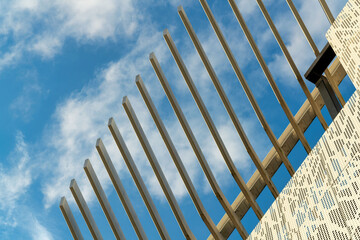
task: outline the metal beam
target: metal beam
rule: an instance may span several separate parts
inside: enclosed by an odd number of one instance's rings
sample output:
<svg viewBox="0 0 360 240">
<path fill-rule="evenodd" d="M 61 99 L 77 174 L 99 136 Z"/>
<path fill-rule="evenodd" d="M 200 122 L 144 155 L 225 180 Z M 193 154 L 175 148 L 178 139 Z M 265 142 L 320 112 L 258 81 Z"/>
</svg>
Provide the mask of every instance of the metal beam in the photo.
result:
<svg viewBox="0 0 360 240">
<path fill-rule="evenodd" d="M 295 18 L 303 32 L 316 57 L 317 57 L 320 53 L 308 30 L 303 21 L 295 6 L 292 1 L 293 0 L 286 0 Z M 329 82 L 341 104 L 343 106 L 345 105 L 345 101 L 338 87 L 335 83 L 330 74 L 329 69 L 325 69 L 325 75 L 329 81 Z"/>
<path fill-rule="evenodd" d="M 200 216 L 207 227 L 216 240 L 222 240 L 223 238 L 203 205 L 199 196 L 188 174 L 178 153 L 163 123 L 155 106 L 152 101 L 150 96 L 139 74 L 136 78 L 136 84 L 158 129 L 171 156 L 185 185 L 194 204 Z"/>
<path fill-rule="evenodd" d="M 70 189 L 77 204 L 88 227 L 91 233 L 91 234 L 95 240 L 101 240 L 103 239 L 94 219 L 88 206 L 77 184 L 75 179 L 72 179 L 70 185 Z"/>
<path fill-rule="evenodd" d="M 140 193 L 154 223 L 162 239 L 170 239 L 170 237 L 161 218 L 151 197 L 141 176 L 129 151 L 121 135 L 119 130 L 116 125 L 114 119 L 110 118 L 108 126 L 113 137 L 122 155 L 130 173 Z"/>
<path fill-rule="evenodd" d="M 335 19 L 330 10 L 325 0 L 319 0 L 319 2 L 327 18 L 331 25 L 335 20 Z"/>
<path fill-rule="evenodd" d="M 134 229 L 137 235 L 140 240 L 146 240 L 148 239 L 145 233 L 141 223 L 128 196 L 124 187 L 111 160 L 101 139 L 99 138 L 96 143 L 96 148 L 103 163 L 108 173 L 116 191 L 122 203 L 125 210 Z"/>
<path fill-rule="evenodd" d="M 218 199 L 220 203 L 226 212 L 237 230 L 243 239 L 246 239 L 248 235 L 240 220 L 236 215 L 230 204 L 221 190 L 212 172 L 192 131 L 177 101 L 162 70 L 156 58 L 154 53 L 150 53 L 150 61 L 157 75 L 171 105 L 192 147 L 195 154 L 196 155 L 205 175 L 207 178 L 214 193 Z"/>
<path fill-rule="evenodd" d="M 311 65 L 305 74 L 305 78 L 307 79 L 314 84 L 318 83 L 317 82 L 322 76 L 325 70 L 333 60 L 336 56 L 336 55 L 329 43 L 327 43 L 322 50 L 315 60 Z"/>
<path fill-rule="evenodd" d="M 259 219 L 262 219 L 263 213 L 256 201 L 254 197 L 253 197 L 236 167 L 216 127 L 196 87 L 181 57 L 174 43 L 168 30 L 165 30 L 163 34 L 165 40 L 178 66 L 198 107 L 213 137 L 222 155 L 225 162 L 228 167 L 231 174 L 252 207 L 254 212 Z"/>
<path fill-rule="evenodd" d="M 79 228 L 73 215 L 65 197 L 62 197 L 59 206 L 62 213 L 68 226 L 71 233 L 74 239 L 75 240 L 82 240 L 84 239 Z"/>
<path fill-rule="evenodd" d="M 118 240 L 126 239 L 114 213 L 112 209 L 104 191 L 101 185 L 91 164 L 89 159 L 86 159 L 84 163 L 84 169 L 87 176 L 97 197 L 100 204 L 108 221 L 115 236 Z"/>
<path fill-rule="evenodd" d="M 271 129 L 264 117 L 261 110 L 254 97 L 238 65 L 236 60 L 229 47 L 215 19 L 206 1 L 207 0 L 199 0 L 218 38 L 232 66 L 236 75 L 240 82 L 254 110 L 270 140 L 274 146 L 278 153 L 284 164 L 291 176 L 295 173 L 294 169 L 289 161 Z"/>
<path fill-rule="evenodd" d="M 320 110 L 316 104 L 300 73 L 288 50 L 277 29 L 271 18 L 264 5 L 262 2 L 258 0 L 257 2 L 273 34 L 278 43 L 279 47 L 280 47 L 292 70 L 302 89 L 310 103 L 316 114 L 320 122 L 324 129 L 325 131 L 328 127 L 328 126 Z M 309 35 L 311 40 L 312 40 L 311 36 Z M 315 44 L 315 49 L 317 49 Z M 307 30 L 306 33 L 308 33 Z"/>
<path fill-rule="evenodd" d="M 320 52 L 319 51 L 315 43 L 301 17 L 294 4 L 292 0 L 286 0 L 290 9 L 291 10 L 303 33 L 307 40 L 315 55 L 316 56 L 318 56 Z"/>
<path fill-rule="evenodd" d="M 210 62 L 196 34 L 182 6 L 178 7 L 178 12 L 181 19 L 193 43 L 211 79 L 225 107 L 231 120 L 239 135 L 246 149 L 255 165 L 261 174 L 264 180 L 275 198 L 278 196 L 278 191 L 275 186 L 271 179 L 266 172 L 258 156 L 252 146 L 245 132 L 242 127 L 238 118 L 224 90 Z"/>
<path fill-rule="evenodd" d="M 307 99 L 296 114 L 295 118 L 304 133 L 316 117 L 316 115 Z M 285 154 L 288 155 L 295 146 L 298 141 L 298 138 L 290 124 L 289 124 L 281 135 L 278 140 L 284 150 Z M 266 156 L 263 161 L 264 166 L 270 177 L 274 175 L 282 163 L 274 147 L 272 148 Z M 257 198 L 266 186 L 261 176 L 257 170 L 250 179 L 247 184 L 255 197 Z M 330 74 L 338 86 L 347 74 L 337 58 L 329 68 Z M 240 193 L 231 205 L 236 211 L 237 215 L 241 218 L 246 214 L 250 207 L 242 193 Z M 227 215 L 224 215 L 217 225 L 222 235 L 226 238 L 230 236 L 234 229 L 232 223 Z M 311 93 L 316 103 L 320 109 L 325 105 L 319 91 L 316 87 Z M 213 236 L 209 235 L 208 240 L 214 239 Z"/>
<path fill-rule="evenodd" d="M 336 97 L 334 92 L 325 76 L 323 76 L 317 81 L 316 85 L 320 92 L 324 101 L 328 111 L 332 119 L 334 120 L 337 115 L 341 110 L 341 106 Z"/>
<path fill-rule="evenodd" d="M 171 189 L 162 170 L 154 153 L 140 124 L 128 98 L 124 96 L 122 104 L 129 119 L 143 148 L 144 151 L 157 178 L 167 199 L 170 206 L 182 231 L 186 239 L 190 240 L 191 239 L 196 239 L 191 231 L 189 226 L 186 221 L 184 216 Z"/>
<path fill-rule="evenodd" d="M 306 152 L 310 154 L 311 148 L 303 133 L 300 131 L 299 127 L 295 121 L 294 117 L 286 102 L 281 93 L 271 73 L 256 43 L 252 36 L 252 35 L 245 22 L 234 0 L 227 0 L 232 8 L 235 15 L 248 41 L 261 67 L 274 93 L 277 99 L 289 121 L 298 135 L 301 142 Z"/>
</svg>

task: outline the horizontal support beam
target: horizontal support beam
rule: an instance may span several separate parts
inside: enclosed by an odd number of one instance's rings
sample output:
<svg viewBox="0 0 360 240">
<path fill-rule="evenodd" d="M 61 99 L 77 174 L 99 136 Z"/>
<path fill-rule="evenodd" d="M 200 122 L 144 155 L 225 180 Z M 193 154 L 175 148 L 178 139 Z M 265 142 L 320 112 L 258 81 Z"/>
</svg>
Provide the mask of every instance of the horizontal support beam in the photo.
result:
<svg viewBox="0 0 360 240">
<path fill-rule="evenodd" d="M 307 99 L 294 117 L 301 130 L 305 132 L 316 117 L 315 113 Z M 288 155 L 295 146 L 299 139 L 295 133 L 291 125 L 289 124 L 281 135 L 278 140 L 285 154 Z M 276 172 L 282 163 L 274 148 L 272 148 L 263 160 L 263 164 L 268 174 L 272 177 Z M 257 198 L 266 186 L 259 172 L 256 170 L 250 179 L 247 184 L 253 195 Z M 329 71 L 336 84 L 339 85 L 347 74 L 337 58 L 336 58 L 329 68 Z M 250 207 L 242 193 L 240 193 L 232 204 L 232 206 L 239 218 L 243 218 L 249 209 Z M 217 225 L 220 232 L 225 238 L 229 237 L 234 229 L 233 225 L 227 215 L 224 215 Z M 315 88 L 311 93 L 320 109 L 324 106 L 324 102 L 317 88 Z M 213 236 L 209 236 L 207 240 L 212 240 Z"/>
</svg>

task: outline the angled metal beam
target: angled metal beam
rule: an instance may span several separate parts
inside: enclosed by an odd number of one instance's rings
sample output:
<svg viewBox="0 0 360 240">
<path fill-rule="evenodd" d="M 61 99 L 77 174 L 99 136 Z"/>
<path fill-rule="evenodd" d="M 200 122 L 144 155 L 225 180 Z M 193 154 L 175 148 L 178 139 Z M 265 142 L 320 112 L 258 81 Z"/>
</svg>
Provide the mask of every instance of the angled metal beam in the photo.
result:
<svg viewBox="0 0 360 240">
<path fill-rule="evenodd" d="M 292 0 L 286 0 L 288 4 L 288 5 L 292 12 L 301 29 L 307 40 L 315 55 L 318 56 L 320 52 L 319 51 L 315 43 L 301 17 L 294 4 Z"/>
<path fill-rule="evenodd" d="M 178 12 L 181 19 L 193 43 L 211 79 L 225 107 L 227 111 L 229 116 L 233 123 L 246 149 L 255 165 L 275 198 L 277 197 L 279 193 L 271 179 L 265 170 L 263 165 L 261 161 L 253 148 L 245 132 L 242 127 L 238 118 L 218 78 L 204 50 L 190 22 L 182 6 L 178 7 Z"/>
<path fill-rule="evenodd" d="M 317 57 L 321 54 L 320 53 L 308 30 L 303 21 L 295 6 L 292 1 L 293 0 L 286 0 L 295 18 L 303 32 L 316 57 Z M 342 106 L 346 105 L 345 104 L 345 101 L 338 87 L 338 86 L 332 78 L 329 69 L 325 69 L 325 75 L 334 91 Z"/>
<path fill-rule="evenodd" d="M 72 179 L 70 185 L 70 189 L 76 202 L 89 229 L 91 233 L 91 234 L 95 240 L 101 240 L 103 239 L 99 230 L 92 215 L 84 198 L 77 184 L 75 179 Z"/>
<path fill-rule="evenodd" d="M 74 239 L 75 240 L 82 240 L 84 239 L 79 228 L 73 215 L 65 197 L 62 197 L 59 206 L 62 213 L 68 226 L 71 233 Z"/>
<path fill-rule="evenodd" d="M 268 136 L 291 176 L 295 173 L 295 172 L 289 160 L 285 155 L 283 150 L 280 145 L 262 113 L 259 106 L 256 101 L 241 71 L 233 54 L 230 49 L 211 11 L 206 1 L 207 0 L 199 0 L 218 38 L 232 66 L 236 75 L 240 82 L 260 122 Z"/>
<path fill-rule="evenodd" d="M 128 98 L 124 96 L 122 104 L 132 125 L 141 144 L 145 153 L 156 176 L 169 203 L 170 206 L 183 233 L 186 239 L 190 240 L 191 239 L 196 239 L 191 231 L 189 226 L 186 221 L 184 216 L 171 189 L 162 170 L 154 153 L 140 124 Z"/>
<path fill-rule="evenodd" d="M 216 227 L 214 223 L 203 205 L 199 196 L 188 174 L 178 153 L 165 127 L 155 106 L 152 101 L 150 96 L 139 74 L 136 78 L 136 84 L 158 129 L 172 158 L 185 185 L 200 216 L 207 227 L 216 240 L 220 240 L 224 239 Z"/>
<path fill-rule="evenodd" d="M 327 18 L 331 25 L 335 20 L 335 19 L 330 10 L 325 0 L 319 0 L 319 2 Z"/>
<path fill-rule="evenodd" d="M 126 239 L 121 228 L 113 211 L 108 200 L 104 191 L 101 185 L 91 164 L 89 159 L 86 159 L 84 163 L 84 169 L 87 176 L 97 197 L 100 204 L 108 221 L 115 236 L 118 240 Z"/>
<path fill-rule="evenodd" d="M 221 190 L 212 172 L 192 131 L 175 97 L 165 76 L 156 58 L 154 53 L 150 53 L 150 61 L 153 67 L 155 72 L 159 79 L 162 86 L 183 129 L 203 170 L 204 173 L 207 178 L 214 193 L 218 199 L 220 203 L 226 212 L 237 230 L 243 239 L 246 239 L 248 235 L 245 229 L 238 218 L 230 204 Z"/>
<path fill-rule="evenodd" d="M 270 17 L 261 1 L 258 1 L 258 4 L 265 17 L 266 20 L 276 40 L 292 70 L 302 89 L 314 110 L 319 119 L 320 122 L 324 129 L 326 130 L 328 126 L 320 110 L 316 104 L 299 71 L 289 52 L 284 43 L 271 18 Z M 242 18 L 238 9 L 238 8 L 233 0 L 229 0 L 230 3 L 240 23 L 242 21 L 245 28 L 247 28 L 245 23 Z"/>
<path fill-rule="evenodd" d="M 116 125 L 114 120 L 111 117 L 109 120 L 108 126 L 119 149 L 122 155 L 132 177 L 146 206 L 155 225 L 162 239 L 170 239 L 170 237 L 161 218 L 151 197 L 141 176 L 129 151 L 121 135 L 119 130 Z"/>
<path fill-rule="evenodd" d="M 325 72 L 325 77 L 326 77 L 331 87 L 335 93 L 342 107 L 344 107 L 346 103 L 339 89 L 331 75 L 329 69 L 327 69 L 329 68 L 325 69 L 324 74 Z"/>
<path fill-rule="evenodd" d="M 123 205 L 126 212 L 135 231 L 137 235 L 140 240 L 146 240 L 148 239 L 145 233 L 141 223 L 136 213 L 123 185 L 111 160 L 101 139 L 99 138 L 96 143 L 96 148 L 100 156 L 113 184 L 116 191 Z"/>
<path fill-rule="evenodd" d="M 308 100 L 306 100 L 295 115 L 295 120 L 296 118 L 302 131 L 306 131 L 316 117 L 316 116 Z M 298 138 L 290 124 L 289 124 L 281 135 L 278 140 L 284 150 L 285 154 L 288 155 L 295 146 L 298 141 Z M 268 174 L 272 177 L 281 166 L 282 162 L 274 147 L 268 153 L 262 162 Z M 258 197 L 263 190 L 265 186 L 264 182 L 258 171 L 255 171 L 247 184 L 255 197 Z M 232 206 L 236 211 L 237 215 L 241 218 L 246 214 L 250 207 L 243 194 L 244 193 L 240 193 L 233 202 Z M 330 73 L 335 81 L 338 86 L 347 74 L 337 58 L 335 60 L 329 68 Z M 222 235 L 226 238 L 230 236 L 234 229 L 231 221 L 227 215 L 225 214 L 219 222 L 217 226 Z M 320 109 L 324 106 L 324 102 L 317 87 L 311 93 L 316 103 Z M 214 239 L 213 236 L 209 235 L 208 240 Z"/>
<path fill-rule="evenodd" d="M 168 30 L 165 30 L 163 34 L 165 40 L 174 58 L 193 97 L 205 121 L 216 143 L 231 174 L 245 196 L 247 200 L 253 209 L 254 212 L 259 219 L 262 219 L 263 213 L 252 194 L 250 192 L 245 182 L 241 176 L 234 163 L 214 123 L 194 83 L 179 53 L 174 43 Z"/>
<path fill-rule="evenodd" d="M 281 93 L 268 67 L 264 59 L 253 38 L 251 33 L 248 28 L 234 0 L 228 0 L 231 7 L 250 45 L 263 71 L 276 97 L 282 108 L 290 123 L 293 127 L 307 153 L 310 153 L 311 148 L 303 133 L 296 122 L 293 115 Z"/>
</svg>

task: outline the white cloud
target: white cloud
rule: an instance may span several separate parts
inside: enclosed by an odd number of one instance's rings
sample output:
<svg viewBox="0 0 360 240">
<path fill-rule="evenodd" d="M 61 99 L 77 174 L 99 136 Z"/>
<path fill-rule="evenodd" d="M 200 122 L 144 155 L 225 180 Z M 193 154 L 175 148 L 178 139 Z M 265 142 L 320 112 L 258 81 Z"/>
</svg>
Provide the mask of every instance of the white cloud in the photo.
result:
<svg viewBox="0 0 360 240">
<path fill-rule="evenodd" d="M 14 212 L 17 208 L 21 201 L 24 194 L 26 194 L 29 187 L 33 180 L 31 172 L 30 159 L 28 151 L 28 147 L 24 140 L 23 134 L 19 131 L 16 136 L 16 146 L 14 151 L 10 154 L 9 158 L 11 166 L 5 167 L 0 164 L 0 186 L 1 184 L 0 193 L 0 221 L 1 225 L 10 226 L 16 226 L 18 223 Z"/>
<path fill-rule="evenodd" d="M 30 71 L 24 74 L 25 81 L 23 78 L 24 85 L 19 94 L 12 102 L 10 105 L 10 108 L 16 118 L 20 118 L 22 120 L 26 122 L 30 120 L 33 116 L 33 111 L 34 107 L 46 93 L 40 86 L 37 80 L 37 76 L 36 72 Z"/>
<path fill-rule="evenodd" d="M 161 36 L 158 31 L 156 34 L 144 31 L 142 36 L 138 40 L 138 46 L 117 62 L 111 63 L 101 72 L 97 76 L 93 83 L 88 86 L 83 88 L 81 92 L 75 93 L 63 103 L 59 105 L 55 113 L 51 129 L 46 135 L 47 146 L 50 151 L 55 151 L 54 156 L 57 158 L 55 170 L 50 176 L 49 183 L 44 186 L 45 201 L 47 206 L 51 206 L 53 203 L 58 201 L 60 196 L 68 192 L 68 185 L 71 178 L 76 178 L 84 192 L 85 197 L 89 198 L 92 191 L 89 186 L 82 170 L 82 165 L 86 157 L 90 159 L 99 176 L 100 181 L 105 182 L 106 187 L 109 180 L 107 174 L 100 161 L 95 150 L 95 142 L 98 137 L 102 137 L 117 166 L 122 168 L 124 166 L 119 164 L 120 154 L 111 137 L 107 127 L 107 122 L 108 118 L 113 116 L 118 123 L 121 130 L 125 137 L 128 137 L 130 129 L 124 126 L 123 122 L 127 122 L 123 115 L 119 115 L 120 111 L 123 112 L 121 102 L 123 96 L 128 95 L 133 103 L 134 107 L 139 105 L 139 99 L 135 101 L 131 96 L 137 92 L 134 81 L 136 74 L 142 71 L 146 77 L 151 65 L 148 61 L 148 53 L 152 50 L 158 50 L 161 54 L 162 50 L 158 43 Z M 138 148 L 129 146 L 135 158 L 139 152 Z M 132 135 L 129 143 L 136 142 Z M 144 122 L 150 122 L 146 118 Z"/>
<path fill-rule="evenodd" d="M 108 118 L 113 116 L 141 173 L 151 192 L 154 196 L 163 199 L 164 195 L 121 105 L 122 97 L 128 95 L 161 166 L 176 196 L 180 198 L 186 196 L 187 192 L 177 171 L 166 149 L 164 144 L 151 144 L 163 142 L 136 88 L 134 81 L 135 76 L 140 73 L 157 106 L 164 101 L 164 94 L 154 74 L 148 59 L 148 55 L 151 51 L 155 52 L 170 83 L 176 95 L 191 126 L 209 162 L 214 168 L 214 173 L 224 186 L 230 175 L 226 166 L 204 122 L 195 105 L 173 60 L 169 60 L 169 52 L 166 48 L 160 32 L 153 29 L 144 31 L 131 51 L 117 62 L 111 63 L 97 75 L 96 79 L 78 93 L 75 93 L 57 107 L 50 129 L 46 134 L 47 150 L 53 151 L 50 158 L 56 158 L 54 169 L 49 176 L 48 181 L 43 187 L 46 207 L 50 207 L 59 200 L 62 195 L 69 194 L 68 185 L 71 178 L 76 178 L 85 197 L 89 202 L 95 197 L 82 169 L 82 165 L 86 157 L 90 159 L 105 189 L 109 189 L 110 183 L 109 178 L 94 148 L 95 141 L 98 137 L 102 138 L 122 177 L 128 177 L 127 170 L 124 166 L 122 158 L 106 126 Z M 203 177 L 199 178 L 203 174 L 192 150 L 174 114 L 170 109 L 166 114 L 165 122 L 193 181 L 199 186 L 203 186 L 208 183 Z M 240 151 L 234 144 L 242 144 L 240 139 L 237 135 L 231 134 L 231 123 L 218 119 L 227 119 L 220 115 L 214 115 L 214 121 L 218 122 L 220 134 L 224 137 L 225 142 L 233 142 L 229 147 L 229 151 L 240 170 L 245 172 L 250 171 L 250 165 L 244 163 L 250 159 L 244 150 Z M 211 102 L 215 93 L 210 79 L 206 78 L 202 65 L 198 70 L 189 64 L 192 73 L 196 76 L 201 75 L 200 85 L 202 96 Z M 221 50 L 220 44 L 214 52 L 208 51 L 213 55 L 209 57 L 214 60 L 214 68 L 219 70 L 221 74 L 230 67 L 224 67 L 221 61 L 216 58 L 216 53 Z M 193 48 L 186 48 L 182 54 L 195 63 L 197 53 Z M 224 110 L 222 106 L 209 104 L 211 111 Z M 213 40 L 205 41 L 205 47 L 209 48 Z M 257 132 L 252 126 L 248 125 L 251 132 Z M 181 49 L 182 41 L 178 41 Z"/>
<path fill-rule="evenodd" d="M 255 11 L 257 7 L 256 1 L 241 0 L 237 0 L 236 2 L 239 9 L 240 9 L 241 13 L 242 14 L 244 18 L 250 17 Z"/>
<path fill-rule="evenodd" d="M 69 38 L 73 38 L 82 42 L 105 40 L 109 40 L 117 38 L 131 37 L 137 29 L 138 23 L 144 16 L 137 11 L 137 2 L 129 0 L 115 1 L 117 0 L 78 0 L 80 1 L 60 0 L 51 1 L 45 0 L 14 0 L 2 5 L 0 12 L 0 36 L 5 39 L 14 39 L 15 44 L 11 46 L 0 43 L 0 52 L 3 48 L 0 58 L 0 70 L 5 67 L 16 63 L 21 60 L 21 56 L 26 52 L 34 53 L 44 58 L 50 58 L 59 53 L 65 40 Z"/>
<path fill-rule="evenodd" d="M 29 230 L 31 234 L 32 239 L 35 240 L 53 240 L 52 234 L 42 225 L 41 225 L 37 219 L 33 219 L 32 222 L 32 224 L 30 224 L 31 228 Z"/>
</svg>

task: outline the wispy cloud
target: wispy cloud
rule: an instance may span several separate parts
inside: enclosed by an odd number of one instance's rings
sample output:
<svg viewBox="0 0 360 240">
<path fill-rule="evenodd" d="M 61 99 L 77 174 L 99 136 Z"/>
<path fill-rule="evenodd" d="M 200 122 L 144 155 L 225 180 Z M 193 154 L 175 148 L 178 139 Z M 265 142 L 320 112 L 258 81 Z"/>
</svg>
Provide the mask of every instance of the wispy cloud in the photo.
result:
<svg viewBox="0 0 360 240">
<path fill-rule="evenodd" d="M 31 236 L 33 240 L 53 240 L 53 237 L 51 233 L 42 225 L 41 225 L 37 219 L 33 219 L 31 222 L 30 227 Z"/>
<path fill-rule="evenodd" d="M 129 0 L 124 0 L 120 1 L 112 0 L 69 1 L 55 0 L 57 1 L 35 0 L 16 0 L 4 5 L 0 11 L 1 15 L 0 20 L 0 36 L 5 38 L 14 40 L 15 45 L 9 45 L 4 42 L 0 45 L 2 52 L 0 59 L 0 71 L 3 67 L 11 65 L 21 60 L 21 56 L 26 53 L 34 53 L 43 58 L 51 58 L 60 51 L 65 40 L 69 38 L 73 38 L 81 42 L 95 41 L 129 37 L 136 31 L 139 21 L 143 17 L 137 11 L 135 6 L 138 2 Z"/>
<path fill-rule="evenodd" d="M 23 134 L 19 131 L 16 136 L 16 146 L 14 150 L 9 157 L 10 165 L 6 167 L 0 164 L 0 182 L 1 186 L 0 191 L 0 225 L 7 226 L 15 226 L 18 224 L 18 220 L 16 217 L 17 206 L 21 204 L 22 198 L 27 192 L 33 180 L 31 172 L 30 160 L 27 143 L 25 143 Z"/>
<path fill-rule="evenodd" d="M 185 84 L 162 39 L 161 32 L 155 29 L 143 32 L 138 40 L 135 48 L 117 62 L 111 63 L 99 73 L 94 81 L 59 105 L 54 115 L 54 120 L 45 136 L 47 147 L 57 160 L 47 184 L 43 186 L 46 207 L 51 207 L 64 193 L 69 194 L 68 185 L 70 179 L 75 177 L 89 202 L 94 196 L 81 168 L 85 158 L 90 158 L 101 181 L 106 189 L 110 186 L 110 181 L 93 146 L 97 138 L 102 137 L 119 171 L 123 173 L 124 165 L 122 159 L 106 126 L 107 119 L 111 116 L 115 118 L 141 173 L 151 192 L 162 200 L 164 196 L 161 189 L 121 106 L 122 97 L 127 94 L 151 143 L 156 142 L 160 144 L 152 144 L 155 153 L 176 196 L 180 198 L 186 196 L 186 189 L 170 157 L 150 116 L 142 101 L 134 83 L 134 77 L 140 73 L 153 96 L 155 103 L 163 104 L 165 96 L 149 63 L 148 54 L 154 50 L 174 90 L 197 137 L 211 166 L 215 166 L 214 173 L 223 184 L 231 177 L 223 160 L 198 110 L 189 93 Z M 202 172 L 194 154 L 172 111 L 166 113 L 165 121 L 177 147 L 193 179 L 196 179 L 200 186 L 205 186 L 207 181 L 201 176 Z M 195 50 L 179 44 L 186 59 L 190 61 L 189 67 L 200 89 L 212 112 L 216 112 L 220 110 L 226 114 L 221 104 L 212 104 L 214 91 L 211 81 L 206 75 L 205 68 L 198 63 L 199 59 Z M 245 149 L 239 150 L 235 145 L 242 145 L 240 138 L 231 132 L 233 127 L 229 120 L 225 121 L 221 114 L 213 116 L 226 143 L 233 142 L 229 146 L 229 150 L 233 157 L 236 164 L 242 171 L 247 172 L 252 167 L 248 164 L 249 158 Z M 216 53 L 221 51 L 221 47 L 218 43 L 217 47 L 212 46 L 212 57 L 214 66 L 221 74 L 230 68 L 225 66 L 215 57 Z M 253 122 L 253 118 L 246 117 L 242 120 L 251 132 L 258 132 L 254 126 L 246 123 Z M 205 41 L 205 48 L 209 48 L 213 40 Z M 258 145 L 268 144 L 260 141 Z M 194 61 L 199 68 L 194 67 Z M 210 27 L 204 31 L 211 31 Z M 238 48 L 237 52 L 242 53 Z M 129 175 L 120 175 L 126 177 Z"/>
<path fill-rule="evenodd" d="M 41 101 L 43 97 L 47 95 L 46 91 L 41 87 L 38 81 L 36 71 L 29 71 L 23 74 L 23 79 L 19 80 L 24 82 L 23 86 L 18 95 L 12 102 L 9 107 L 13 114 L 15 118 L 19 118 L 23 121 L 27 122 L 32 119 L 34 111 L 34 107 Z"/>
</svg>

